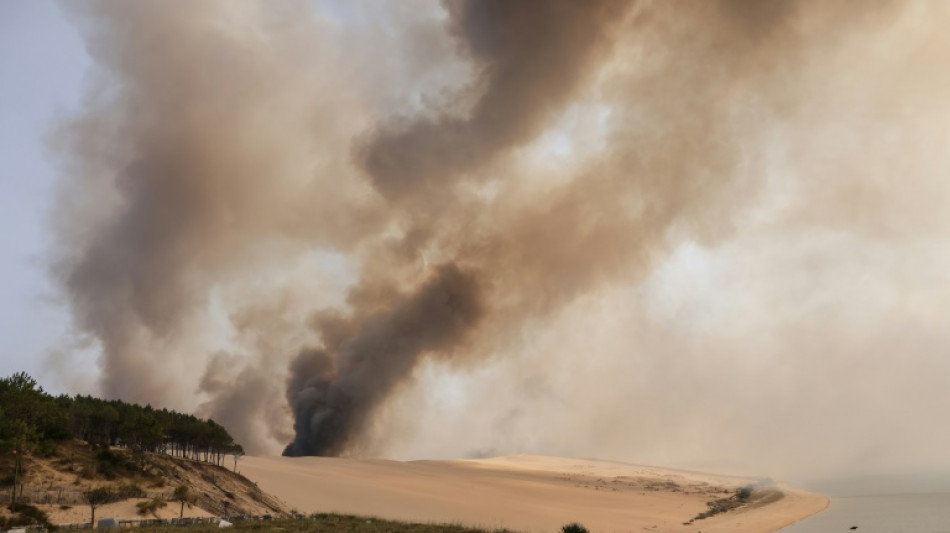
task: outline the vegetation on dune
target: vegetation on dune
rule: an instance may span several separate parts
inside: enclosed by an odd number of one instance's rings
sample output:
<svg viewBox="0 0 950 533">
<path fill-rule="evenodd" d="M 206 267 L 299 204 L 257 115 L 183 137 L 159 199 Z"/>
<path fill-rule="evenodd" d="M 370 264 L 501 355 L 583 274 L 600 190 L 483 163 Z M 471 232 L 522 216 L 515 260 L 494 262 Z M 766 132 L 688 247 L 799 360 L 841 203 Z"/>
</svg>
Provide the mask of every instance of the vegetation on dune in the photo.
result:
<svg viewBox="0 0 950 533">
<path fill-rule="evenodd" d="M 227 531 L 234 533 L 270 531 L 280 531 L 284 533 L 334 533 L 342 531 L 357 533 L 515 533 L 506 529 L 482 529 L 450 524 L 430 524 L 399 522 L 367 517 L 331 514 L 316 514 L 306 518 L 257 521 L 237 521 Z M 220 533 L 221 529 L 215 524 L 198 524 L 189 526 L 147 526 L 136 528 L 136 533 Z"/>
<path fill-rule="evenodd" d="M 51 525 L 46 513 L 34 506 L 17 503 L 7 507 L 14 514 L 9 517 L 4 517 L 0 516 L 0 530 L 30 526 L 47 526 Z"/>
<path fill-rule="evenodd" d="M 732 496 L 707 502 L 707 510 L 696 515 L 695 517 L 684 523 L 684 525 L 689 525 L 697 520 L 701 520 L 742 507 L 752 502 L 753 496 L 760 495 L 755 499 L 760 500 L 764 503 L 782 497 L 782 493 L 774 489 L 763 489 L 762 485 L 752 485 L 740 486 Z"/>
<path fill-rule="evenodd" d="M 369 517 L 332 514 L 315 514 L 310 516 L 293 519 L 242 520 L 234 522 L 227 530 L 231 533 L 257 533 L 269 531 L 280 531 L 284 533 L 333 533 L 344 531 L 355 533 L 516 533 L 508 529 L 486 528 L 477 528 L 453 524 L 443 524 L 400 522 Z M 186 525 L 177 524 L 140 526 L 135 528 L 136 533 L 218 533 L 222 531 L 219 525 L 215 522 Z M 34 519 L 6 519 L 0 516 L 0 530 L 31 525 L 42 525 L 51 526 L 42 511 L 32 506 L 20 506 Z M 586 533 L 587 529 L 573 530 L 567 533 Z"/>
<path fill-rule="evenodd" d="M 144 517 L 150 515 L 156 518 L 158 510 L 162 509 L 168 505 L 164 498 L 158 497 L 136 503 L 137 509 L 137 514 Z"/>
<path fill-rule="evenodd" d="M 226 455 L 240 456 L 244 452 L 223 427 L 211 420 L 203 420 L 191 415 L 114 400 L 107 401 L 87 396 L 51 396 L 42 389 L 32 377 L 22 372 L 0 380 L 0 487 L 10 487 L 11 503 L 16 504 L 16 487 L 22 472 L 24 456 L 52 457 L 61 443 L 73 439 L 84 441 L 98 450 L 96 467 L 83 475 L 90 479 L 96 476 L 112 479 L 128 475 L 130 470 L 146 469 L 145 451 L 221 465 Z M 133 461 L 129 461 L 127 455 L 110 451 L 113 446 L 121 446 L 131 450 Z"/>
<path fill-rule="evenodd" d="M 245 514 L 262 506 L 280 514 L 282 505 L 260 494 L 260 490 L 244 478 L 227 471 L 231 464 L 223 465 L 226 455 L 233 455 L 235 460 L 244 452 L 223 427 L 211 420 L 202 420 L 192 415 L 114 400 L 108 401 L 86 396 L 51 396 L 25 372 L 0 379 L 0 502 L 8 504 L 13 516 L 0 516 L 0 532 L 7 527 L 46 524 L 46 518 L 39 509 L 21 503 L 87 505 L 94 520 L 97 508 L 106 504 L 131 498 L 152 498 L 138 509 L 143 516 L 154 515 L 171 500 L 181 503 L 180 515 L 186 504 L 199 506 L 209 512 Z M 168 485 L 188 484 L 192 490 L 174 494 L 161 490 Z"/>
<path fill-rule="evenodd" d="M 39 507 L 50 513 L 51 520 L 58 523 L 79 521 L 61 516 L 62 507 L 85 507 L 85 523 L 90 521 L 91 511 L 85 493 L 98 488 L 106 488 L 116 493 L 117 501 L 132 499 L 145 500 L 143 508 L 128 510 L 129 515 L 139 514 L 144 518 L 159 518 L 167 516 L 180 516 L 179 502 L 174 497 L 175 488 L 186 484 L 192 498 L 186 502 L 185 513 L 191 506 L 218 516 L 241 516 L 269 514 L 283 516 L 291 511 L 285 504 L 265 493 L 255 484 L 226 467 L 202 462 L 194 462 L 166 455 L 148 454 L 144 457 L 145 471 L 129 449 L 105 450 L 72 440 L 59 444 L 53 457 L 28 456 L 24 461 L 17 492 L 17 504 L 27 503 L 49 507 Z M 8 456 L 0 459 L 0 472 L 11 472 L 7 485 L 12 483 L 12 462 Z M 0 493 L 0 505 L 8 502 L 12 492 L 5 485 Z M 172 506 L 174 513 L 160 511 Z M 149 500 L 162 500 L 165 505 Z M 102 514 L 97 508 L 96 517 Z"/>
<path fill-rule="evenodd" d="M 0 380 L 0 453 L 7 454 L 14 450 L 48 456 L 55 450 L 56 443 L 74 438 L 105 448 L 122 445 L 139 454 L 143 452 L 161 453 L 189 459 L 221 464 L 226 455 L 239 455 L 244 452 L 223 427 L 211 420 L 202 420 L 192 415 L 114 400 L 104 400 L 88 396 L 51 396 L 42 389 L 32 377 L 22 372 Z"/>
<path fill-rule="evenodd" d="M 180 511 L 179 518 L 183 518 L 184 514 L 184 508 L 186 504 L 190 504 L 193 499 L 191 492 L 188 486 L 184 485 L 180 485 L 174 490 L 173 497 L 175 501 L 180 503 Z"/>
</svg>

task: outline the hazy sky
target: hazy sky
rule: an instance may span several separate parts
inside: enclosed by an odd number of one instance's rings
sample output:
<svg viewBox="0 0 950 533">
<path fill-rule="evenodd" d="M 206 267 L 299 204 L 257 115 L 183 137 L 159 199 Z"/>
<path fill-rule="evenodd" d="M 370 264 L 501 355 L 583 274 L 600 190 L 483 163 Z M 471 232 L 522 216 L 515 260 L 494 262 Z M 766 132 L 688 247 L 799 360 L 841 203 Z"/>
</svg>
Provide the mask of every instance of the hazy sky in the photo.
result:
<svg viewBox="0 0 950 533">
<path fill-rule="evenodd" d="M 88 391 L 193 410 L 221 421 L 254 452 L 277 453 L 294 437 L 293 418 L 311 428 L 326 420 L 348 428 L 326 450 L 405 458 L 524 452 L 575 455 L 769 474 L 950 469 L 950 385 L 950 70 L 949 4 L 938 2 L 795 2 L 598 3 L 595 11 L 526 13 L 508 4 L 397 2 L 196 2 L 186 11 L 164 2 L 84 1 L 68 21 L 53 2 L 0 0 L 0 374 L 27 369 L 55 391 Z M 47 275 L 55 258 L 58 282 Z"/>
<path fill-rule="evenodd" d="M 0 149 L 0 231 L 0 336 L 3 340 L 0 358 L 0 374 L 6 375 L 23 370 L 39 377 L 43 372 L 43 362 L 49 351 L 62 343 L 69 319 L 48 280 L 45 256 L 50 242 L 48 223 L 52 206 L 54 171 L 43 141 L 55 119 L 75 110 L 82 97 L 83 78 L 89 62 L 83 43 L 74 27 L 63 16 L 58 6 L 50 0 L 23 1 L 3 0 L 0 4 Z M 47 382 L 49 387 L 60 388 L 60 384 Z"/>
</svg>

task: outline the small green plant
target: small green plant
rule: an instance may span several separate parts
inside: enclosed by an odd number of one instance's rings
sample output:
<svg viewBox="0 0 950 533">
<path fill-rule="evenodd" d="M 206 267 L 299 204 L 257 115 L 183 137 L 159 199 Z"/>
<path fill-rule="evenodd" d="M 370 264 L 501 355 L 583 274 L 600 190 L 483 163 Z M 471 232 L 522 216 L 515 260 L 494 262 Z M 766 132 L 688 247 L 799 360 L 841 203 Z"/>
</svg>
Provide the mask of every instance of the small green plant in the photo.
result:
<svg viewBox="0 0 950 533">
<path fill-rule="evenodd" d="M 574 523 L 568 524 L 562 527 L 562 533 L 589 533 L 588 529 L 579 523 Z"/>
</svg>

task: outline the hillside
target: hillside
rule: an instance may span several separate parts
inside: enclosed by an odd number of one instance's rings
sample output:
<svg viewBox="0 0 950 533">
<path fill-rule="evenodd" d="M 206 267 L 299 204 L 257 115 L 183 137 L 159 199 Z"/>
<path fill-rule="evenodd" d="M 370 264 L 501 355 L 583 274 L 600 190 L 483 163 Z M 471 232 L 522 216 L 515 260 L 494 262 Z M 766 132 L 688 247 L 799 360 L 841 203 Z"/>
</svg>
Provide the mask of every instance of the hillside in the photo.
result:
<svg viewBox="0 0 950 533">
<path fill-rule="evenodd" d="M 46 514 L 50 523 L 59 524 L 90 522 L 92 512 L 88 502 L 88 494 L 95 489 L 105 489 L 113 495 L 109 502 L 96 509 L 96 518 L 114 516 L 125 519 L 168 518 L 178 517 L 181 510 L 180 502 L 174 500 L 177 487 L 189 487 L 183 514 L 187 517 L 209 516 L 230 517 L 245 515 L 288 515 L 291 511 L 285 504 L 260 490 L 254 483 L 224 467 L 213 464 L 151 453 L 135 458 L 129 449 L 100 449 L 79 441 L 60 444 L 48 457 L 28 456 L 22 461 L 20 478 L 17 485 L 17 502 L 35 507 Z M 12 488 L 7 475 L 0 481 L 5 488 L 0 499 L 9 504 Z M 0 471 L 7 472 L 15 466 L 13 458 L 6 456 L 0 463 Z M 152 503 L 151 510 L 144 511 L 137 508 L 140 503 L 144 505 Z M 5 507 L 2 516 L 9 518 L 15 515 Z"/>
<path fill-rule="evenodd" d="M 50 396 L 25 372 L 0 379 L 0 502 L 8 504 L 0 514 L 0 530 L 5 526 L 39 524 L 47 521 L 59 524 L 91 521 L 95 503 L 97 517 L 116 516 L 130 520 L 138 515 L 145 518 L 176 517 L 186 513 L 191 516 L 218 516 L 284 514 L 289 510 L 277 500 L 261 492 L 253 483 L 224 467 L 243 456 L 243 449 L 220 424 L 185 413 L 87 396 Z"/>
</svg>

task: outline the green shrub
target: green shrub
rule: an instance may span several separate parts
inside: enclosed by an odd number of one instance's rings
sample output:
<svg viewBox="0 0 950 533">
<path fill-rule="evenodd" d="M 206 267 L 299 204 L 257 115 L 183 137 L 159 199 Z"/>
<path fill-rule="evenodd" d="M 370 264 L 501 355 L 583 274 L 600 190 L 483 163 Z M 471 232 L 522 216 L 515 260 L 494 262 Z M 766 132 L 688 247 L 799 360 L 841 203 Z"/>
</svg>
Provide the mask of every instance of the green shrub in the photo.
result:
<svg viewBox="0 0 950 533">
<path fill-rule="evenodd" d="M 44 439 L 39 443 L 34 451 L 35 455 L 42 458 L 50 458 L 56 456 L 58 450 L 58 446 L 57 442 L 51 439 Z"/>
</svg>

